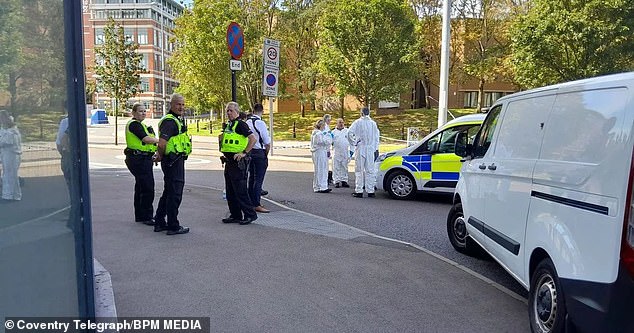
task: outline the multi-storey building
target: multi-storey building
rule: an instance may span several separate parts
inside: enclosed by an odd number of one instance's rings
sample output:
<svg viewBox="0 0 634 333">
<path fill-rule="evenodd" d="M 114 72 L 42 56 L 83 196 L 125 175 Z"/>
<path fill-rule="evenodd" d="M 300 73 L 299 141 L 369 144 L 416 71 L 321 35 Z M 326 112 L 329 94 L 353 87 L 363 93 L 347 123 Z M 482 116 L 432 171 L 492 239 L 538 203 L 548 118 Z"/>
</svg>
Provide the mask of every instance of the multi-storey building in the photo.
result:
<svg viewBox="0 0 634 333">
<path fill-rule="evenodd" d="M 95 55 L 94 48 L 104 42 L 104 29 L 110 17 L 123 27 L 126 39 L 138 43 L 138 52 L 143 55 L 142 64 L 146 69 L 145 73 L 141 74 L 141 93 L 131 98 L 130 102 L 142 102 L 148 111 L 148 117 L 158 118 L 162 116 L 169 107 L 169 97 L 179 83 L 172 76 L 171 69 L 165 60 L 170 57 L 175 46 L 170 40 L 174 26 L 175 19 L 182 14 L 185 6 L 173 0 L 83 0 L 84 58 L 85 56 L 86 80 L 98 83 L 99 78 L 95 73 Z M 109 108 L 112 102 L 111 98 L 105 93 L 99 90 L 92 98 L 96 108 Z"/>
</svg>

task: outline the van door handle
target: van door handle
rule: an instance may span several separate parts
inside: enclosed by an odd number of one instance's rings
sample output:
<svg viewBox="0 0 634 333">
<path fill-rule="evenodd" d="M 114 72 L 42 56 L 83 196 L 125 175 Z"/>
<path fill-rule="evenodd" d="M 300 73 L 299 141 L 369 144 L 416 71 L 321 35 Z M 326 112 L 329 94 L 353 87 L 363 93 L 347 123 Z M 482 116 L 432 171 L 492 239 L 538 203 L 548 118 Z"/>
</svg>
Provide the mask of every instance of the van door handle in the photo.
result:
<svg viewBox="0 0 634 333">
<path fill-rule="evenodd" d="M 498 167 L 494 164 L 492 164 L 488 166 L 488 169 L 491 170 L 496 170 L 497 168 Z"/>
<path fill-rule="evenodd" d="M 482 164 L 478 166 L 480 170 L 481 169 L 484 170 L 486 169 L 486 165 L 484 164 Z"/>
</svg>

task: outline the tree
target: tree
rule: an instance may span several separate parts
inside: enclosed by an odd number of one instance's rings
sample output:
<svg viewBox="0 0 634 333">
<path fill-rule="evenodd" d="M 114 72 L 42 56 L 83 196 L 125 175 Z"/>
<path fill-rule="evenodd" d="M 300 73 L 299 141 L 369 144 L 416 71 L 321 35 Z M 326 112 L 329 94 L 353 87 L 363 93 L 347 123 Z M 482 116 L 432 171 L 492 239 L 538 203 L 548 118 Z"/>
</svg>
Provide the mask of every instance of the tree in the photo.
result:
<svg viewBox="0 0 634 333">
<path fill-rule="evenodd" d="M 319 55 L 320 67 L 323 73 L 334 78 L 336 86 L 341 94 L 349 94 L 354 96 L 364 105 L 369 106 L 382 100 L 397 100 L 402 92 L 408 88 L 410 81 L 416 74 L 415 66 L 416 54 L 414 35 L 414 12 L 404 1 L 394 0 L 361 0 L 339 1 L 327 1 L 327 7 L 323 12 L 319 23 L 321 28 Z"/>
<path fill-rule="evenodd" d="M 138 44 L 126 39 L 123 28 L 111 18 L 104 29 L 104 42 L 101 46 L 95 47 L 95 53 L 96 59 L 95 72 L 99 78 L 99 84 L 107 94 L 115 100 L 115 131 L 116 133 L 117 122 L 119 109 L 121 105 L 125 105 L 130 98 L 138 93 L 140 89 L 140 74 L 145 70 L 141 63 L 142 55 L 137 52 Z M 115 134 L 115 144 L 118 144 L 118 136 Z"/>
<path fill-rule="evenodd" d="M 282 2 L 283 10 L 280 15 L 280 24 L 278 34 L 282 36 L 283 54 L 286 55 L 284 70 L 283 74 L 286 79 L 285 81 L 293 88 L 293 92 L 296 92 L 300 105 L 301 117 L 305 117 L 305 104 L 311 102 L 314 110 L 315 94 L 315 90 L 317 78 L 317 26 L 315 25 L 319 12 L 312 0 L 286 0 Z"/>
<path fill-rule="evenodd" d="M 460 39 L 462 43 L 463 66 L 462 71 L 468 77 L 475 78 L 478 82 L 478 99 L 477 110 L 481 109 L 484 105 L 484 89 L 486 83 L 501 78 L 507 72 L 504 67 L 504 60 L 509 51 L 508 42 L 506 38 L 507 24 L 509 20 L 510 8 L 505 0 L 466 0 L 461 2 L 459 10 L 461 33 Z"/>
<path fill-rule="evenodd" d="M 178 90 L 200 110 L 221 109 L 225 103 L 231 100 L 231 72 L 229 68 L 230 55 L 226 45 L 226 34 L 228 25 L 233 21 L 237 22 L 243 30 L 245 39 L 244 52 L 241 58 L 242 70 L 237 73 L 238 88 L 238 102 L 251 106 L 261 99 L 262 59 L 261 51 L 264 37 L 272 35 L 274 23 L 272 19 L 275 13 L 278 0 L 198 0 L 192 11 L 187 11 L 178 19 L 175 31 L 175 40 L 178 46 L 170 60 L 170 64 L 181 84 Z"/>
<path fill-rule="evenodd" d="M 61 107 L 65 96 L 65 86 L 58 84 L 65 79 L 64 55 L 63 21 L 58 18 L 63 16 L 63 8 L 61 2 L 9 0 L 4 0 L 0 6 L 0 44 L 2 48 L 0 52 L 0 88 L 5 88 L 9 96 L 9 109 L 15 118 L 27 112 L 34 113 L 45 111 L 52 107 Z"/>
<path fill-rule="evenodd" d="M 516 17 L 510 31 L 512 51 L 510 62 L 517 82 L 526 88 L 530 88 L 578 79 L 625 71 L 634 70 L 634 7 L 631 0 L 570 0 L 566 1 L 534 0 L 526 13 Z"/>
</svg>

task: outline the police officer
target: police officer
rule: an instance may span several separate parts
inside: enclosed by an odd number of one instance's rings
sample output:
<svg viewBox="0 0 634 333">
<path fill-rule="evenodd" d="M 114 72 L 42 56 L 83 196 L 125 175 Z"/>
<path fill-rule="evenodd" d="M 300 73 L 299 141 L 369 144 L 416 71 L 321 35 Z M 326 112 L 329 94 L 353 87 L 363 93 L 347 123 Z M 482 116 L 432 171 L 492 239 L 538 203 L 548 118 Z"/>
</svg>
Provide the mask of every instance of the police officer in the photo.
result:
<svg viewBox="0 0 634 333">
<path fill-rule="evenodd" d="M 161 161 L 161 168 L 164 174 L 164 190 L 159 202 L 155 217 L 155 224 L 154 231 L 159 232 L 167 230 L 167 235 L 185 234 L 189 232 L 189 228 L 181 226 L 178 219 L 178 210 L 182 200 L 185 177 L 184 163 L 191 151 L 191 142 L 190 138 L 187 134 L 187 128 L 184 122 L 183 116 L 184 110 L 184 99 L 182 95 L 178 94 L 172 94 L 169 113 L 163 117 L 159 123 L 159 138 L 158 149 L 154 159 L 157 162 Z"/>
<path fill-rule="evenodd" d="M 252 116 L 246 122 L 256 138 L 256 142 L 251 152 L 251 160 L 249 168 L 248 185 L 248 191 L 251 202 L 255 208 L 256 212 L 261 213 L 269 213 L 270 211 L 261 205 L 261 198 L 262 186 L 268 165 L 268 156 L 271 141 L 266 124 L 262 119 L 263 112 L 263 108 L 262 104 L 258 103 L 254 105 L 254 111 Z"/>
<path fill-rule="evenodd" d="M 153 165 L 152 157 L 158 149 L 156 145 L 159 141 L 151 127 L 147 127 L 143 122 L 146 116 L 146 111 L 144 105 L 136 102 L 132 108 L 132 119 L 126 124 L 126 142 L 127 148 L 123 151 L 126 156 L 125 163 L 132 174 L 135 178 L 134 197 L 134 207 L 135 221 L 154 226 L 153 213 L 154 188 Z"/>
<path fill-rule="evenodd" d="M 246 123 L 238 118 L 240 113 L 239 106 L 236 102 L 229 102 L 226 107 L 226 113 L 229 120 L 223 131 L 220 142 L 220 149 L 224 156 L 225 166 L 224 172 L 226 195 L 230 213 L 230 217 L 221 220 L 224 223 L 238 223 L 242 225 L 249 224 L 257 219 L 257 214 L 249 197 L 247 189 L 247 176 L 250 156 L 250 153 L 256 142 L 256 138 Z"/>
</svg>

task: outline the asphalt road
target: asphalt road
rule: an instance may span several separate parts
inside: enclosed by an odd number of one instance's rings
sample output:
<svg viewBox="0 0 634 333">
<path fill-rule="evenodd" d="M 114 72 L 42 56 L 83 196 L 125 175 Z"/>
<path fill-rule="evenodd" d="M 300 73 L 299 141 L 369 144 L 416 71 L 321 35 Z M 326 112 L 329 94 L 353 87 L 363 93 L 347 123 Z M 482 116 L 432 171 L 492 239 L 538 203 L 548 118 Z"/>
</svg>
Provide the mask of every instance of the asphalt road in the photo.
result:
<svg viewBox="0 0 634 333">
<path fill-rule="evenodd" d="M 391 200 L 385 192 L 379 192 L 375 199 L 367 198 L 359 199 L 351 196 L 352 189 L 334 189 L 330 194 L 318 194 L 312 192 L 312 164 L 299 162 L 271 161 L 263 187 L 270 193 L 266 198 L 283 204 L 290 207 L 334 220 L 381 236 L 395 239 L 417 245 L 458 263 L 498 283 L 523 297 L 528 297 L 525 289 L 520 285 L 499 265 L 490 258 L 473 258 L 456 252 L 448 241 L 446 233 L 446 217 L 451 206 L 449 194 L 431 194 L 419 195 L 413 200 L 407 201 Z M 208 156 L 193 156 L 187 162 L 186 184 L 208 186 L 221 189 L 225 186 L 221 166 L 218 157 Z M 122 153 L 123 145 L 120 150 L 92 148 L 90 152 L 90 163 L 92 168 L 125 168 Z M 155 167 L 155 179 L 161 179 L 162 175 L 160 169 Z M 219 219 L 225 216 L 227 212 L 218 212 Z M 350 179 L 354 179 L 353 172 Z"/>
</svg>

